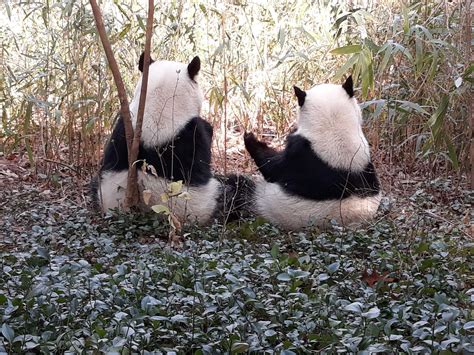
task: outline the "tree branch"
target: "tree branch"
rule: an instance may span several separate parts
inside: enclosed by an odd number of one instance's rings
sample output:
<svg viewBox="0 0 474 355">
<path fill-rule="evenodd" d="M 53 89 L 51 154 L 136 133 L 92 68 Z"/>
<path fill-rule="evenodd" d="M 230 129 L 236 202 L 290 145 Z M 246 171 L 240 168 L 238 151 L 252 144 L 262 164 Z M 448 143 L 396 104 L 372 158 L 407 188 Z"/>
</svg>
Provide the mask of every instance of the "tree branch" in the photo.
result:
<svg viewBox="0 0 474 355">
<path fill-rule="evenodd" d="M 126 207 L 136 206 L 140 199 L 138 190 L 136 165 L 132 163 L 137 160 L 142 129 L 143 118 L 144 114 L 149 73 L 150 55 L 151 40 L 153 27 L 154 7 L 154 0 L 148 0 L 148 13 L 146 29 L 146 38 L 144 56 L 143 70 L 139 104 L 135 129 L 131 150 L 129 150 L 129 166 L 126 197 L 125 202 Z"/>
<path fill-rule="evenodd" d="M 112 72 L 117 89 L 121 107 L 120 113 L 124 123 L 126 140 L 128 155 L 128 171 L 126 196 L 124 204 L 124 209 L 129 209 L 132 207 L 137 206 L 140 200 L 137 179 L 137 172 L 136 167 L 133 163 L 137 160 L 142 129 L 142 125 L 145 105 L 149 70 L 151 40 L 153 24 L 154 6 L 153 0 L 148 0 L 148 16 L 147 20 L 144 64 L 140 96 L 135 132 L 134 133 L 130 112 L 129 105 L 125 89 L 116 60 L 115 60 L 109 40 L 108 40 L 100 9 L 97 4 L 96 0 L 90 0 L 91 5 L 98 33 L 105 51 L 109 66 Z"/>
<path fill-rule="evenodd" d="M 91 5 L 97 29 L 100 38 L 111 70 L 113 75 L 114 81 L 116 85 L 120 102 L 120 113 L 124 122 L 127 145 L 129 166 L 131 165 L 130 158 L 131 149 L 133 137 L 134 136 L 130 113 L 128 100 L 122 78 L 109 41 L 107 36 L 100 9 L 97 4 L 96 0 L 90 0 Z"/>
</svg>

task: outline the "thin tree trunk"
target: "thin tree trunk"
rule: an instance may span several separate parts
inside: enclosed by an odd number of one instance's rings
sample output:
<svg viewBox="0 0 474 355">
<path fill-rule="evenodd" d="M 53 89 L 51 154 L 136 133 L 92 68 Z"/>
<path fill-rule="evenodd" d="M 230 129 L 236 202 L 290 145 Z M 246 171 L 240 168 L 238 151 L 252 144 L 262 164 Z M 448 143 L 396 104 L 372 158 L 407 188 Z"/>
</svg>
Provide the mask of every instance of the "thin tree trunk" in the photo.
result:
<svg viewBox="0 0 474 355">
<path fill-rule="evenodd" d="M 154 9 L 154 0 L 148 0 L 148 13 L 146 29 L 146 38 L 144 56 L 143 70 L 141 88 L 137 119 L 131 150 L 129 154 L 129 165 L 125 206 L 128 207 L 136 206 L 140 200 L 137 178 L 137 172 L 136 165 L 132 164 L 137 160 L 141 135 L 146 98 L 149 71 L 151 40 L 153 27 Z"/>
<path fill-rule="evenodd" d="M 113 54 L 109 40 L 108 40 L 100 9 L 97 4 L 96 0 L 90 0 L 90 2 L 99 36 L 101 40 L 109 65 L 113 75 L 114 81 L 116 85 L 120 102 L 120 113 L 124 122 L 128 153 L 129 163 L 130 161 L 131 145 L 133 138 L 133 128 L 129 109 L 129 105 L 124 85 L 117 63 Z"/>
<path fill-rule="evenodd" d="M 472 20 L 472 16 L 471 12 L 472 0 L 465 0 L 465 7 L 464 11 L 466 12 L 465 23 L 465 37 L 466 53 L 467 63 L 472 62 L 473 58 L 471 45 L 472 35 L 472 26 L 471 28 Z M 471 132 L 470 141 L 470 185 L 471 189 L 474 189 L 474 103 L 471 96 L 468 111 L 470 123 L 470 134 Z"/>
<path fill-rule="evenodd" d="M 128 209 L 137 205 L 139 201 L 139 195 L 136 169 L 134 163 L 137 158 L 142 125 L 148 78 L 148 72 L 150 53 L 154 7 L 153 0 L 149 0 L 149 5 L 146 34 L 145 53 L 141 92 L 135 132 L 134 132 L 130 113 L 128 100 L 122 78 L 109 41 L 107 36 L 100 9 L 97 4 L 96 0 L 90 0 L 96 25 L 110 68 L 112 72 L 117 89 L 120 102 L 120 113 L 124 123 L 127 146 L 129 167 L 128 173 L 126 199 L 123 208 Z"/>
</svg>

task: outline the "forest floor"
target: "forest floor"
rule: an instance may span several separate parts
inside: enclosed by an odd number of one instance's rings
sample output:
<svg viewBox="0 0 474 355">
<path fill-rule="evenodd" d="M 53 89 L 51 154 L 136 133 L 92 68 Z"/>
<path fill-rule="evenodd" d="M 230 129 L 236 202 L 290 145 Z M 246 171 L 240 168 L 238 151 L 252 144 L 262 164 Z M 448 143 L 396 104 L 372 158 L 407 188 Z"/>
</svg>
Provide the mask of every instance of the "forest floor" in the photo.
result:
<svg viewBox="0 0 474 355">
<path fill-rule="evenodd" d="M 102 217 L 88 210 L 85 185 L 70 175 L 58 176 L 56 182 L 2 158 L 0 162 L 0 353 L 53 353 L 90 351 L 95 352 L 177 351 L 200 353 L 240 352 L 271 350 L 283 354 L 314 351 L 328 352 L 345 351 L 432 353 L 474 352 L 474 249 L 472 215 L 473 192 L 466 188 L 466 182 L 447 177 L 429 181 L 421 176 L 396 176 L 387 190 L 390 201 L 372 224 L 354 232 L 336 226 L 328 231 L 284 232 L 259 220 L 250 220 L 225 228 L 219 225 L 188 229 L 182 248 L 171 248 L 167 242 L 167 228 L 150 215 L 135 216 L 128 214 Z"/>
</svg>

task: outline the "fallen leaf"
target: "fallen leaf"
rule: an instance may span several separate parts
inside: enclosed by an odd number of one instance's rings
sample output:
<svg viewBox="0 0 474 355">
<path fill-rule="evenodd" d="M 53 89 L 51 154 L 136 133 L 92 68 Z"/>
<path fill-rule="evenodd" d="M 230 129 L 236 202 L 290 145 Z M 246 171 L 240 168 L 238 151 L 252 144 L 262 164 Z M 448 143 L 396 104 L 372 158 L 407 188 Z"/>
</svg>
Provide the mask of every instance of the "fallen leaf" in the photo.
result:
<svg viewBox="0 0 474 355">
<path fill-rule="evenodd" d="M 375 270 L 374 270 L 369 274 L 368 269 L 363 271 L 361 279 L 368 284 L 369 287 L 373 287 L 378 281 L 382 281 L 387 283 L 396 282 L 395 278 L 387 277 L 388 273 L 387 271 L 385 272 L 381 275 Z"/>
</svg>

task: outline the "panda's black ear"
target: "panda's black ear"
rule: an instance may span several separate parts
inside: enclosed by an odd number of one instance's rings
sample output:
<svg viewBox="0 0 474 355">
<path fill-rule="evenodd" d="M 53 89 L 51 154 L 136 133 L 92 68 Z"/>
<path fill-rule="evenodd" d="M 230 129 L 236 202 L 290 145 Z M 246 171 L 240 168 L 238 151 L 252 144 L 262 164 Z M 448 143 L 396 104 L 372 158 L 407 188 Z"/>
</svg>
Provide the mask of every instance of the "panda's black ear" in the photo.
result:
<svg viewBox="0 0 474 355">
<path fill-rule="evenodd" d="M 144 59 L 145 53 L 143 52 L 140 57 L 139 60 L 138 69 L 139 67 L 140 72 L 143 72 L 144 63 Z M 150 63 L 149 63 L 150 65 L 155 62 L 151 57 L 150 55 Z"/>
<path fill-rule="evenodd" d="M 193 80 L 200 70 L 201 66 L 201 62 L 199 57 L 197 56 L 196 55 L 188 65 L 188 69 L 187 67 L 189 77 Z"/>
<path fill-rule="evenodd" d="M 351 74 L 346 80 L 342 86 L 346 92 L 349 96 L 351 98 L 354 96 L 353 81 Z"/>
<path fill-rule="evenodd" d="M 294 86 L 294 91 L 296 96 L 298 100 L 298 104 L 301 108 L 302 107 L 305 101 L 306 96 L 306 92 L 302 90 L 296 86 Z"/>
</svg>

